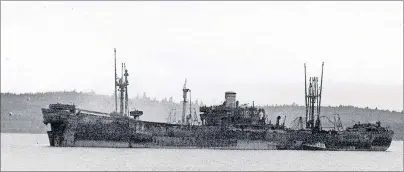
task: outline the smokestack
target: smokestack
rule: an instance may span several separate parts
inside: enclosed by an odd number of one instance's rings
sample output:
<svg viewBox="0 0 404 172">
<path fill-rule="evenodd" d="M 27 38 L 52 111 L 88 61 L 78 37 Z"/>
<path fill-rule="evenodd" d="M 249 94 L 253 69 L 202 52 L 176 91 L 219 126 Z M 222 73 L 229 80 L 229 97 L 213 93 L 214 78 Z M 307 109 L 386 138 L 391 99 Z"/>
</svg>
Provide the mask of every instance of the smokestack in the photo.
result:
<svg viewBox="0 0 404 172">
<path fill-rule="evenodd" d="M 225 106 L 228 108 L 235 108 L 236 106 L 236 93 L 231 91 L 227 91 L 226 93 L 225 91 Z"/>
</svg>

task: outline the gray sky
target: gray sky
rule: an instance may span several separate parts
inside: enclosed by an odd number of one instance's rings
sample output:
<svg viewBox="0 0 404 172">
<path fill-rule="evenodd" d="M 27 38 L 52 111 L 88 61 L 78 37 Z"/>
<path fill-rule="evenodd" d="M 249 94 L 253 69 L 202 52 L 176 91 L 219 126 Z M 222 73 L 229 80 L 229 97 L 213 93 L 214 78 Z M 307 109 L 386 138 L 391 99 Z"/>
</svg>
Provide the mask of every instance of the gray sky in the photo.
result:
<svg viewBox="0 0 404 172">
<path fill-rule="evenodd" d="M 321 62 L 325 61 L 322 105 L 350 104 L 356 106 L 396 110 L 403 110 L 403 2 L 208 2 L 169 2 L 1 2 L 1 92 L 38 92 L 67 90 L 88 91 L 92 90 L 100 94 L 113 95 L 113 48 L 117 48 L 118 64 L 125 61 L 129 70 L 129 93 L 132 98 L 146 91 L 148 96 L 160 98 L 172 96 L 178 102 L 181 98 L 181 91 L 184 79 L 188 77 L 188 85 L 192 91 L 193 100 L 198 99 L 207 104 L 223 102 L 224 92 L 229 90 L 237 92 L 237 96 L 241 103 L 248 103 L 255 100 L 256 104 L 304 104 L 304 82 L 303 63 L 307 63 L 308 76 L 321 76 Z"/>
</svg>

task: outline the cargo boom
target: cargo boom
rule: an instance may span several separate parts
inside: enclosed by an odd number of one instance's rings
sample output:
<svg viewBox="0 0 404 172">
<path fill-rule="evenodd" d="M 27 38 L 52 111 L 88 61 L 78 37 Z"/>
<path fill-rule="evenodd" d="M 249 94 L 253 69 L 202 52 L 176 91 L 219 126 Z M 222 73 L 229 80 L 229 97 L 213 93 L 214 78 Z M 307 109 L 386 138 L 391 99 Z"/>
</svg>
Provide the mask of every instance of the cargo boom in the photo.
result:
<svg viewBox="0 0 404 172">
<path fill-rule="evenodd" d="M 51 131 L 47 131 L 51 147 L 109 147 L 148 148 L 200 148 L 223 149 L 248 149 L 271 150 L 275 149 L 292 150 L 350 150 L 373 151 L 384 151 L 388 149 L 392 141 L 393 131 L 382 127 L 378 121 L 374 124 L 356 124 L 343 130 L 341 125 L 334 116 L 334 130 L 325 130 L 321 127 L 320 112 L 321 104 L 323 71 L 322 70 L 320 87 L 318 87 L 318 77 L 310 77 L 308 88 L 305 80 L 305 94 L 306 116 L 304 123 L 302 117 L 296 118 L 298 129 L 287 128 L 284 123 L 280 124 L 281 116 L 276 117 L 276 123 L 272 125 L 268 119 L 264 109 L 245 105 L 239 105 L 235 92 L 225 92 L 225 102 L 221 105 L 207 107 L 207 106 L 200 107 L 200 115 L 201 125 L 190 123 L 191 113 L 185 117 L 185 106 L 180 124 L 143 121 L 138 118 L 144 113 L 138 110 L 129 111 L 128 107 L 127 80 L 128 73 L 126 65 L 122 64 L 122 76 L 118 81 L 115 69 L 115 91 L 118 86 L 120 93 L 120 113 L 117 112 L 117 102 L 115 106 L 115 112 L 107 113 L 78 109 L 74 105 L 62 104 L 52 104 L 47 108 L 42 108 L 44 123 L 51 125 Z M 184 107 L 186 104 L 186 94 L 191 91 L 184 86 L 183 90 L 184 96 Z"/>
</svg>

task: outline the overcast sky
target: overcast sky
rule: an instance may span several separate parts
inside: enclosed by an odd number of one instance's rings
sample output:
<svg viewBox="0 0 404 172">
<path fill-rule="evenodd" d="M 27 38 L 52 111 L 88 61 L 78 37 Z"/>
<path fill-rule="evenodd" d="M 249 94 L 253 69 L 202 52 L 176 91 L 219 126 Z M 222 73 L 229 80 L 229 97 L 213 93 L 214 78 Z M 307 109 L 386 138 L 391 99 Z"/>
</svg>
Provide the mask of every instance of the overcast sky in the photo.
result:
<svg viewBox="0 0 404 172">
<path fill-rule="evenodd" d="M 193 100 L 202 100 L 205 104 L 222 103 L 225 91 L 235 91 L 241 103 L 251 103 L 254 99 L 256 104 L 304 104 L 304 72 L 303 63 L 307 63 L 307 76 L 321 76 L 321 62 L 325 61 L 322 105 L 337 105 L 341 104 L 402 111 L 403 104 L 403 2 L 222 2 L 103 2 L 1 2 L 1 92 L 39 92 L 68 90 L 91 91 L 101 94 L 112 95 L 114 85 L 113 48 L 117 48 L 117 63 L 125 62 L 129 71 L 129 93 L 132 98 L 144 92 L 149 96 L 159 99 L 172 96 L 175 101 L 180 101 L 184 79 L 188 78 L 188 85 L 192 91 Z"/>
</svg>

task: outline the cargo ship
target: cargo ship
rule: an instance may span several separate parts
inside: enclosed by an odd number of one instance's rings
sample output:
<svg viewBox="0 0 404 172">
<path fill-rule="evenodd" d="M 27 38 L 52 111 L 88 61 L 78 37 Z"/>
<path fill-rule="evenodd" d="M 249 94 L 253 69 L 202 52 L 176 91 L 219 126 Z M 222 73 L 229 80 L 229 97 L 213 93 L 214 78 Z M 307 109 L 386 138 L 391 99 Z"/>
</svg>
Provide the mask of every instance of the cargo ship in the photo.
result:
<svg viewBox="0 0 404 172">
<path fill-rule="evenodd" d="M 282 124 L 280 123 L 281 117 L 277 117 L 274 125 L 268 118 L 263 108 L 245 105 L 240 105 L 236 98 L 236 93 L 231 91 L 225 92 L 225 100 L 223 104 L 212 106 L 203 106 L 199 108 L 200 113 L 199 118 L 200 122 L 192 122 L 190 114 L 186 115 L 185 109 L 188 94 L 192 91 L 187 88 L 185 83 L 182 90 L 183 94 L 183 106 L 181 120 L 177 123 L 144 121 L 139 118 L 144 114 L 141 110 L 129 110 L 128 103 L 128 71 L 125 64 L 122 64 L 122 74 L 119 79 L 116 73 L 116 52 L 114 48 L 115 56 L 115 112 L 108 113 L 82 109 L 70 104 L 50 104 L 48 108 L 41 108 L 45 125 L 50 124 L 51 130 L 47 132 L 51 147 L 101 147 L 142 148 L 178 148 L 256 150 L 315 150 L 338 151 L 386 151 L 390 146 L 394 132 L 388 128 L 382 127 L 380 121 L 375 123 L 359 124 L 343 129 L 339 118 L 334 117 L 334 129 L 326 130 L 322 127 L 321 114 L 322 81 L 324 62 L 322 68 L 320 86 L 318 82 L 318 77 L 310 77 L 307 85 L 306 72 L 306 65 L 304 65 L 305 81 L 305 118 L 299 117 L 294 120 L 298 125 L 297 130 L 285 126 L 285 117 Z M 120 94 L 120 108 L 118 113 L 118 90 Z"/>
</svg>

